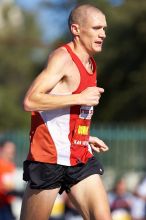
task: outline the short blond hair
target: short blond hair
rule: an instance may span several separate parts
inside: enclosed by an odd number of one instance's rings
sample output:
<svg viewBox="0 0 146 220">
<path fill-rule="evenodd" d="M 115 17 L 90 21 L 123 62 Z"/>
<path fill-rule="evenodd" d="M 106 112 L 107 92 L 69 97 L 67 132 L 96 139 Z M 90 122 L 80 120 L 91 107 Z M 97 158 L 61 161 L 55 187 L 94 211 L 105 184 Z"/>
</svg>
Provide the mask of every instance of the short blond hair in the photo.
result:
<svg viewBox="0 0 146 220">
<path fill-rule="evenodd" d="M 105 14 L 101 11 L 101 10 L 93 5 L 89 4 L 84 4 L 80 5 L 77 5 L 70 13 L 68 20 L 68 24 L 70 31 L 71 29 L 71 25 L 74 24 L 82 24 L 84 23 L 86 18 L 87 18 L 87 14 L 89 10 L 93 10 L 99 13 Z"/>
</svg>

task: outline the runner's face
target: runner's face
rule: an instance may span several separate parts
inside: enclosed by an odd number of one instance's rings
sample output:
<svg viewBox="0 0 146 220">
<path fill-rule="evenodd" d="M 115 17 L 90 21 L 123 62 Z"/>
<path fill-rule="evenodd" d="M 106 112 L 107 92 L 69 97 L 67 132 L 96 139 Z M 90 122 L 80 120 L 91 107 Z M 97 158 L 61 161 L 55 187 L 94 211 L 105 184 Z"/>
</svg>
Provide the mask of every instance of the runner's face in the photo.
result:
<svg viewBox="0 0 146 220">
<path fill-rule="evenodd" d="M 79 38 L 81 43 L 89 53 L 94 53 L 101 52 L 102 50 L 102 48 L 103 42 L 106 36 L 105 33 L 105 27 L 107 26 L 105 17 L 102 13 L 98 13 L 94 11 L 90 14 L 86 20 L 84 25 L 80 25 L 80 31 Z"/>
</svg>

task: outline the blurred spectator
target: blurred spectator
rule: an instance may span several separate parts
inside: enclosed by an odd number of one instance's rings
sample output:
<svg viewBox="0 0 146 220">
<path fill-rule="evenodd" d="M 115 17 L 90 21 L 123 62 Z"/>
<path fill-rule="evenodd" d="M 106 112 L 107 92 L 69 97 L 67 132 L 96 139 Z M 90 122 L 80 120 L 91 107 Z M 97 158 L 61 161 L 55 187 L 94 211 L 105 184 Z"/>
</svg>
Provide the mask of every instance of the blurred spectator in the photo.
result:
<svg viewBox="0 0 146 220">
<path fill-rule="evenodd" d="M 144 202 L 140 198 L 135 196 L 134 200 L 133 201 L 131 213 L 132 217 L 133 217 L 132 220 L 146 220 L 144 217 Z"/>
<path fill-rule="evenodd" d="M 135 195 L 139 198 L 139 204 L 138 202 L 139 206 L 139 210 L 141 207 L 142 211 L 141 218 L 137 219 L 140 220 L 146 220 L 146 176 L 143 177 L 143 178 L 139 183 L 135 191 Z"/>
<path fill-rule="evenodd" d="M 132 193 L 128 192 L 125 180 L 124 178 L 121 178 L 117 180 L 113 189 L 108 195 L 110 204 L 110 207 L 112 215 L 112 219 L 115 220 L 132 220 L 132 218 L 131 213 L 134 196 L 133 197 Z"/>
<path fill-rule="evenodd" d="M 15 218 L 12 212 L 11 205 L 14 199 L 14 197 L 15 196 L 11 195 L 11 191 L 14 190 L 14 184 L 13 179 L 15 172 L 16 168 L 14 163 L 15 153 L 16 147 L 14 143 L 10 141 L 7 140 L 0 143 L 0 220 L 14 220 Z"/>
</svg>

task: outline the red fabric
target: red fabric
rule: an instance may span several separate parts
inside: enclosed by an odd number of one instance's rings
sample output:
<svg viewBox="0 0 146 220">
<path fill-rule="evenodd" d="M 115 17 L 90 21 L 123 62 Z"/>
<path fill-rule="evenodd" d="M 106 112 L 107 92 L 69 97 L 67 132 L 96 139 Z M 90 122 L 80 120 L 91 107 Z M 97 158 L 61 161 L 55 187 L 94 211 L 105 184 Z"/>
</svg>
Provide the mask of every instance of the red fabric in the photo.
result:
<svg viewBox="0 0 146 220">
<path fill-rule="evenodd" d="M 36 161 L 45 162 L 47 163 L 48 161 L 51 163 L 56 163 L 57 161 L 57 157 L 55 145 L 49 133 L 49 131 L 43 121 L 40 114 L 37 112 L 32 112 L 32 118 L 31 116 L 32 123 L 31 123 L 30 140 L 30 150 L 27 159 Z"/>
<path fill-rule="evenodd" d="M 89 158 L 93 156 L 88 150 L 88 147 L 83 146 L 83 143 L 88 142 L 89 138 L 90 126 L 92 114 L 93 114 L 93 110 L 88 110 L 88 108 L 80 106 L 73 106 L 72 108 L 71 106 L 70 126 L 70 133 L 69 138 L 72 143 L 71 148 L 71 154 L 70 158 L 71 162 L 71 165 L 75 165 L 79 162 L 81 162 L 86 163 Z M 77 94 L 82 92 L 84 90 L 89 87 L 96 86 L 96 64 L 93 58 L 91 57 L 90 59 L 92 63 L 93 67 L 93 72 L 89 74 L 81 61 L 68 45 L 63 46 L 66 48 L 70 55 L 72 59 L 78 68 L 81 77 L 80 79 L 80 83 L 77 89 L 73 93 L 73 94 Z M 86 115 L 88 113 L 91 117 L 87 118 L 89 119 L 84 119 L 80 118 L 80 113 L 81 115 L 84 111 Z M 74 143 L 77 142 L 77 144 Z M 91 111 L 92 111 L 92 112 L 88 112 Z"/>
<path fill-rule="evenodd" d="M 93 108 L 85 106 L 71 106 L 69 111 L 69 115 L 70 114 L 68 123 L 69 125 L 69 130 L 67 136 L 62 138 L 69 139 L 70 144 L 69 149 L 70 147 L 70 155 L 65 156 L 71 161 L 66 165 L 76 165 L 79 161 L 85 163 L 89 158 L 93 156 L 91 152 L 90 152 L 88 148 L 88 144 L 90 128 L 91 117 L 93 113 Z M 39 112 L 32 112 L 31 119 L 30 144 L 30 148 L 29 153 L 27 159 L 37 161 L 48 163 L 58 163 L 57 159 L 60 155 L 60 151 L 57 151 L 57 147 L 54 142 L 55 142 L 51 136 L 49 131 L 49 127 L 47 127 L 47 123 L 44 121 Z M 80 83 L 77 89 L 72 93 L 75 94 L 80 93 L 88 87 L 96 86 L 96 65 L 94 60 L 92 57 L 90 58 L 92 63 L 93 69 L 93 73 L 88 73 L 81 61 L 75 54 L 68 45 L 64 45 L 71 57 L 75 64 L 76 64 L 80 74 Z M 65 129 L 59 124 L 58 127 L 61 129 Z M 82 115 L 87 115 L 87 118 L 82 118 Z M 58 114 L 55 118 L 60 117 Z M 47 114 L 50 114 L 48 110 Z M 58 141 L 61 143 L 61 140 Z"/>
</svg>

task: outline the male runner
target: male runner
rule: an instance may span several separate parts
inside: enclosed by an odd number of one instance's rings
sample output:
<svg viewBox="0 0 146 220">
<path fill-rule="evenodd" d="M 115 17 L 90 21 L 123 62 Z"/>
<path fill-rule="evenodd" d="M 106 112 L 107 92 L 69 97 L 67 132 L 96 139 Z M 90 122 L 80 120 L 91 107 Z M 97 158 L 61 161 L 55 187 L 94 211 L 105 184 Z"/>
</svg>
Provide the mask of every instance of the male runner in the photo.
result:
<svg viewBox="0 0 146 220">
<path fill-rule="evenodd" d="M 89 136 L 90 123 L 93 112 L 93 106 L 98 105 L 100 97 L 104 90 L 96 86 L 96 65 L 92 55 L 101 51 L 103 42 L 105 38 L 105 27 L 107 26 L 105 16 L 100 10 L 93 6 L 84 4 L 76 7 L 71 13 L 69 17 L 69 27 L 74 39 L 65 45 L 53 51 L 48 60 L 47 66 L 34 81 L 26 94 L 24 102 L 24 109 L 31 112 L 32 118 L 30 137 L 30 148 L 27 159 L 24 163 L 24 180 L 29 181 L 24 195 L 20 220 L 48 220 L 57 194 L 61 193 L 65 190 L 73 203 L 85 220 L 111 220 L 107 196 L 99 174 L 103 174 L 103 169 L 92 153 L 92 149 L 97 152 L 109 150 L 107 145 L 101 140 L 96 137 Z"/>
</svg>

